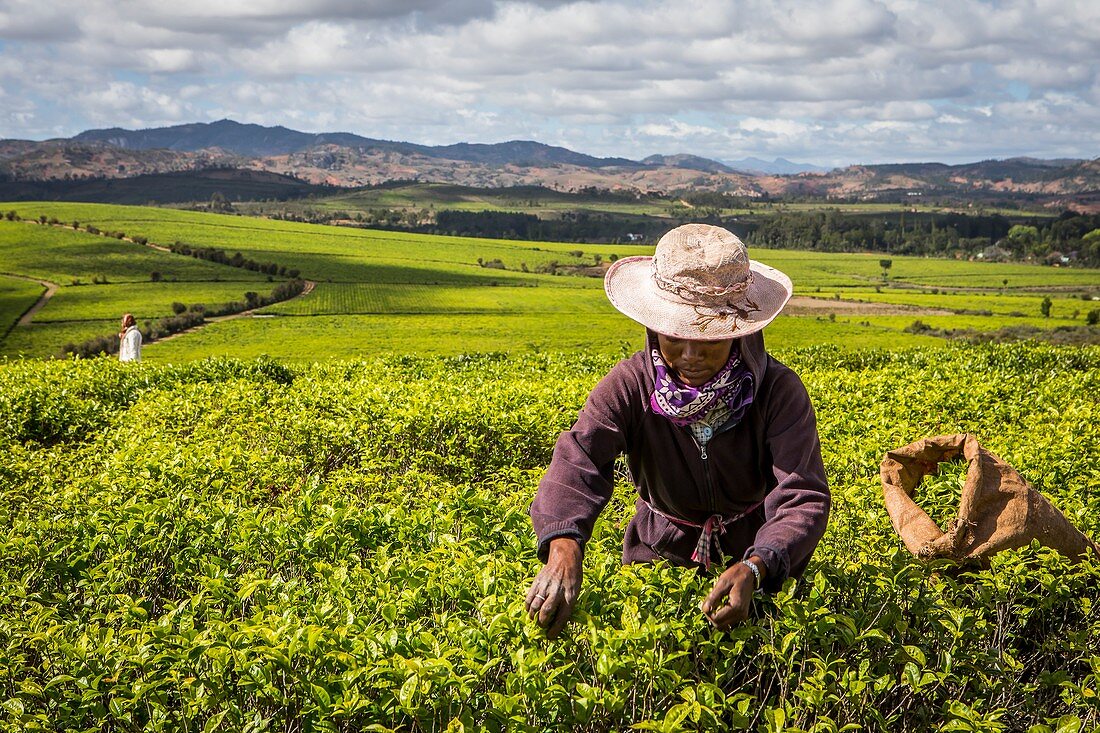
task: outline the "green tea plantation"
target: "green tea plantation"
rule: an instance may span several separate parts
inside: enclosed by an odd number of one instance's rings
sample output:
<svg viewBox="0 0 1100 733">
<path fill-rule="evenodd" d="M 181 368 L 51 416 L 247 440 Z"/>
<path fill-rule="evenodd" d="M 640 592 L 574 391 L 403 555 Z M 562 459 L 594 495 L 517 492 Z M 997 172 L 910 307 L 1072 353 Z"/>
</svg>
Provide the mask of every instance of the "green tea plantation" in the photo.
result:
<svg viewBox="0 0 1100 733">
<path fill-rule="evenodd" d="M 887 352 L 815 348 L 778 354 L 800 373 L 815 403 L 835 503 L 828 531 L 804 579 L 757 601 L 750 622 L 727 633 L 713 630 L 698 609 L 713 579 L 665 565 L 622 567 L 618 555 L 634 499 L 624 478 L 586 553 L 584 587 L 574 620 L 558 640 L 549 642 L 523 612 L 523 595 L 538 566 L 526 511 L 559 432 L 569 426 L 588 391 L 615 360 L 603 355 L 408 357 L 289 366 L 270 360 L 121 365 L 111 360 L 6 362 L 0 368 L 0 727 L 10 731 L 456 731 L 491 730 L 1016 731 L 1078 733 L 1100 729 L 1100 564 L 1074 564 L 1037 545 L 998 556 L 989 569 L 917 562 L 894 535 L 881 498 L 877 467 L 884 452 L 924 436 L 968 431 L 1014 466 L 1087 534 L 1100 536 L 1100 349 L 1015 345 Z M 957 466 L 929 487 L 926 506 L 936 517 L 951 517 Z"/>
</svg>

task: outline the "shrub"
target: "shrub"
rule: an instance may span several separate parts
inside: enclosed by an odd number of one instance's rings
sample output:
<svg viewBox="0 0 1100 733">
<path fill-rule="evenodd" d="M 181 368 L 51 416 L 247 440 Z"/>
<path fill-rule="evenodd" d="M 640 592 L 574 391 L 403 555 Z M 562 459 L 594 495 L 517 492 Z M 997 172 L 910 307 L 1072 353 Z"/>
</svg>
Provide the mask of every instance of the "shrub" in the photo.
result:
<svg viewBox="0 0 1100 733">
<path fill-rule="evenodd" d="M 884 451 L 945 429 L 974 431 L 1089 534 L 1100 531 L 1093 469 L 1100 460 L 1100 414 L 1092 392 L 1100 351 L 1024 344 L 848 352 L 825 347 L 783 353 L 814 397 L 834 502 L 828 530 L 805 575 L 774 596 L 757 596 L 747 622 L 725 633 L 709 628 L 697 610 L 714 577 L 667 566 L 621 566 L 621 535 L 633 512 L 633 497 L 622 481 L 585 548 L 585 581 L 575 618 L 558 641 L 547 642 L 524 613 L 522 596 L 538 566 L 527 508 L 560 431 L 568 429 L 588 390 L 616 360 L 588 355 L 406 357 L 308 365 L 213 359 L 182 365 L 121 365 L 112 360 L 0 364 L 0 503 L 7 513 L 0 576 L 7 728 L 66 730 L 842 730 L 1090 731 L 1097 729 L 1097 570 L 1095 562 L 1076 565 L 1036 545 L 1009 551 L 976 568 L 918 561 L 901 545 L 882 506 L 877 467 Z M 932 516 L 949 516 L 958 478 L 947 471 L 924 484 L 919 499 Z"/>
</svg>

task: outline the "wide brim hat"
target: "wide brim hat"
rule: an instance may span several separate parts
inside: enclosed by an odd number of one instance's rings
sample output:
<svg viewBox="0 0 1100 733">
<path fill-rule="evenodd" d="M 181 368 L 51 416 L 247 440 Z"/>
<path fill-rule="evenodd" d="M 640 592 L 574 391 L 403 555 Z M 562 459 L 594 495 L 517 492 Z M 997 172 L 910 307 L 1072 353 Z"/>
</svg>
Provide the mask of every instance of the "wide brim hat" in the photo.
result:
<svg viewBox="0 0 1100 733">
<path fill-rule="evenodd" d="M 605 290 L 610 301 L 619 311 L 657 333 L 678 338 L 697 340 L 722 340 L 744 336 L 761 330 L 777 316 L 793 294 L 791 280 L 779 270 L 749 259 L 747 246 L 736 236 L 724 228 L 702 224 L 687 224 L 671 230 L 659 240 L 653 256 L 635 256 L 623 258 L 612 264 L 605 276 Z"/>
</svg>

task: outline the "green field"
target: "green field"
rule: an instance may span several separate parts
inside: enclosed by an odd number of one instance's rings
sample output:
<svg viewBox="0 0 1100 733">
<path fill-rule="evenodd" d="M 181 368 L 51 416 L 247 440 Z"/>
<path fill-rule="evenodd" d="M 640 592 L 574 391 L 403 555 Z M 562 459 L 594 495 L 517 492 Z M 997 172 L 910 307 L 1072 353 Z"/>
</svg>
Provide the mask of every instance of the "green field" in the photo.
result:
<svg viewBox="0 0 1100 733">
<path fill-rule="evenodd" d="M 0 254 L 4 271 L 69 285 L 76 281 L 90 283 L 98 276 L 106 276 L 109 282 L 149 282 L 153 271 L 160 272 L 165 281 L 212 281 L 229 279 L 256 282 L 265 282 L 265 276 L 243 270 L 226 268 L 191 258 L 181 257 L 136 244 L 107 237 L 55 227 L 0 220 Z"/>
<path fill-rule="evenodd" d="M 146 236 L 152 241 L 166 245 L 179 240 L 193 246 L 211 246 L 258 260 L 272 260 L 301 270 L 303 276 L 314 280 L 341 282 L 454 282 L 476 284 L 510 279 L 531 280 L 518 270 L 525 261 L 532 270 L 555 259 L 565 264 L 582 264 L 587 260 L 567 254 L 584 247 L 578 244 L 522 243 L 399 233 L 294 223 L 235 216 L 148 208 L 81 204 L 36 203 L 32 204 L 0 204 L 4 209 L 13 209 L 25 216 L 51 215 L 63 220 L 77 219 L 104 228 L 112 228 Z M 502 258 L 512 271 L 486 270 L 478 265 L 478 257 L 486 261 Z M 640 254 L 645 248 L 634 248 Z"/>
<path fill-rule="evenodd" d="M 1100 729 L 1100 561 L 1073 564 L 1038 545 L 1002 553 L 986 568 L 919 562 L 903 548 L 884 509 L 877 467 L 885 452 L 924 436 L 967 431 L 1015 467 L 1081 530 L 1100 536 L 1100 349 L 1012 344 L 886 352 L 816 348 L 776 352 L 800 375 L 814 401 L 833 504 L 829 527 L 802 581 L 756 600 L 749 621 L 727 632 L 714 631 L 697 610 L 714 577 L 661 564 L 621 567 L 622 530 L 634 510 L 633 490 L 622 479 L 585 552 L 584 583 L 573 621 L 558 640 L 548 642 L 523 611 L 523 595 L 538 568 L 527 510 L 558 433 L 570 425 L 589 390 L 616 358 L 577 351 L 556 355 L 377 358 L 286 366 L 272 361 L 201 360 L 183 364 L 122 364 L 109 360 L 0 363 L 0 729 L 7 731 L 502 731 L 749 730 L 761 733 L 933 731 L 1080 733 Z M 924 484 L 918 499 L 936 518 L 954 516 L 957 466 L 943 475 Z"/>
<path fill-rule="evenodd" d="M 210 282 L 191 282 L 181 287 L 181 283 L 164 281 L 100 285 L 79 287 L 62 287 L 35 319 L 34 323 L 108 319 L 121 314 L 118 308 L 122 305 L 137 318 L 146 320 L 172 313 L 172 304 L 179 302 L 189 305 L 198 303 L 212 305 L 240 299 L 246 291 L 270 291 L 270 284 L 264 281 Z"/>
<path fill-rule="evenodd" d="M 131 242 L 69 229 L 23 222 L 0 220 L 0 271 L 56 283 L 61 287 L 28 327 L 14 327 L 0 346 L 0 355 L 53 356 L 65 345 L 113 332 L 122 314 L 130 311 L 142 322 L 173 315 L 172 303 L 216 305 L 243 299 L 245 291 L 268 293 L 273 286 L 266 275 L 160 251 Z M 4 277 L 0 329 L 6 330 L 44 292 L 40 284 Z M 118 230 L 105 222 L 104 229 Z M 151 281 L 155 272 L 160 281 Z"/>
<path fill-rule="evenodd" d="M 392 314 L 414 314 L 431 313 L 470 314 L 491 313 L 524 315 L 570 313 L 588 313 L 609 314 L 603 289 L 571 287 L 559 278 L 555 281 L 532 282 L 532 286 L 518 287 L 509 285 L 476 287 L 449 285 L 395 284 L 391 283 L 321 284 L 310 297 L 268 307 L 261 312 L 288 315 Z"/>
<path fill-rule="evenodd" d="M 961 260 L 889 256 L 892 264 L 888 272 L 888 283 L 937 288 L 1000 291 L 1005 287 L 1006 295 L 1032 288 L 1058 290 L 1063 289 L 1100 290 L 1100 272 L 1092 269 L 1051 268 L 1025 264 L 973 262 Z M 796 293 L 809 294 L 816 288 L 865 288 L 884 284 L 879 261 L 888 258 L 880 253 L 861 254 L 808 252 L 795 250 L 757 250 L 751 250 L 752 256 L 787 273 L 795 284 Z M 912 296 L 919 299 L 923 294 L 917 290 Z M 1006 278 L 1009 282 L 1007 288 L 1002 284 Z"/>
<path fill-rule="evenodd" d="M 887 289 L 881 291 L 853 289 L 813 292 L 812 297 L 828 299 L 838 296 L 840 300 L 873 303 L 882 303 L 904 305 L 920 305 L 935 304 L 930 307 L 954 310 L 987 310 L 994 314 L 1007 315 L 1011 314 L 1038 315 L 1044 295 L 1039 294 L 1013 293 L 1009 296 L 984 292 L 966 292 L 961 294 L 947 290 L 936 292 L 929 288 L 917 292 Z M 1069 317 L 1075 310 L 1079 313 L 1092 307 L 1097 301 L 1075 297 L 1059 296 L 1055 290 L 1051 298 L 1052 306 L 1051 313 Z"/>
<path fill-rule="evenodd" d="M 638 339 L 639 329 L 609 306 L 599 278 L 547 272 L 556 263 L 560 270 L 653 251 L 650 247 L 488 240 L 378 231 L 154 208 L 62 203 L 0 204 L 26 218 L 55 217 L 168 244 L 179 241 L 294 269 L 317 284 L 312 294 L 259 311 L 273 317 L 218 323 L 169 342 L 146 345 L 145 359 L 175 361 L 213 355 L 248 357 L 263 354 L 297 360 L 381 353 L 451 353 L 589 348 L 609 352 Z M 791 275 L 797 294 L 815 297 L 811 311 L 781 317 L 768 329 L 769 342 L 790 347 L 834 342 L 847 348 L 917 346 L 938 342 L 932 337 L 904 332 L 917 319 L 936 328 L 987 331 L 1013 326 L 1080 327 L 1096 302 L 1080 297 L 1100 297 L 1100 273 L 1092 270 L 895 256 L 884 281 L 879 255 L 754 249 L 752 256 Z M 16 328 L 0 345 L 0 355 L 51 356 L 67 344 L 111 332 L 103 327 L 129 310 L 145 321 L 170 314 L 172 303 L 218 303 L 241 299 L 245 291 L 268 292 L 272 286 L 264 275 L 59 227 L 0 220 L 0 272 L 53 280 L 63 287 L 29 327 Z M 10 325 L 31 290 L 13 283 Z M 851 301 L 900 306 L 897 313 L 852 310 Z M 1039 316 L 1040 302 L 1049 295 L 1054 303 L 1050 319 Z M 835 308 L 827 299 L 839 296 L 845 304 Z M 150 282 L 153 271 L 161 273 L 162 282 Z"/>
<path fill-rule="evenodd" d="M 25 312 L 35 303 L 45 290 L 39 283 L 20 278 L 0 275 L 0 334 L 6 333 Z"/>
<path fill-rule="evenodd" d="M 537 569 L 527 510 L 558 433 L 570 425 L 589 390 L 616 360 L 642 346 L 642 329 L 609 306 L 599 278 L 536 271 L 650 252 L 652 248 L 518 242 L 393 233 L 139 207 L 36 203 L 0 205 L 29 218 L 57 216 L 166 244 L 180 241 L 298 270 L 317 287 L 306 295 L 144 347 L 144 365 L 104 359 L 0 361 L 0 730 L 584 731 L 750 729 L 760 733 L 925 730 L 1079 733 L 1100 729 L 1100 560 L 1075 565 L 1038 546 L 1005 553 L 984 569 L 917 562 L 897 540 L 882 504 L 877 468 L 884 452 L 925 436 L 968 431 L 1015 466 L 1083 531 L 1100 536 L 1099 346 L 1056 347 L 1029 342 L 969 347 L 910 329 L 917 319 L 936 330 L 1081 327 L 1100 294 L 1100 272 L 894 256 L 886 280 L 876 255 L 753 250 L 753 256 L 790 274 L 802 299 L 765 331 L 769 349 L 798 372 L 814 401 L 834 503 L 830 526 L 804 580 L 756 603 L 750 622 L 727 633 L 711 630 L 697 609 L 712 579 L 666 566 L 620 567 L 622 532 L 635 504 L 624 480 L 585 551 L 585 585 L 574 621 L 559 641 L 548 642 L 523 613 L 523 593 Z M 171 313 L 173 304 L 216 303 L 273 288 L 265 275 L 60 227 L 0 220 L 0 326 L 7 330 L 43 290 L 17 274 L 62 285 L 29 326 L 15 326 L 0 344 L 0 356 L 50 357 L 68 343 L 114 332 L 124 310 L 146 321 Z M 921 500 L 943 522 L 953 515 L 957 477 L 949 469 Z M 1044 296 L 1052 298 L 1051 318 L 1039 315 Z"/>
<path fill-rule="evenodd" d="M 235 209 L 250 215 L 333 213 L 343 212 L 351 215 L 382 210 L 415 211 L 449 210 L 475 212 L 489 211 L 533 214 L 541 218 L 556 217 L 566 213 L 608 213 L 623 216 L 674 218 L 690 217 L 693 205 L 681 199 L 658 196 L 627 197 L 561 192 L 539 187 L 520 187 L 501 189 L 488 189 L 441 183 L 416 183 L 400 185 L 389 185 L 300 200 L 265 203 L 258 201 L 236 203 Z M 932 213 L 958 210 L 932 204 L 860 203 L 829 202 L 827 208 L 844 213 L 858 214 L 908 212 Z M 761 215 L 784 212 L 818 211 L 825 207 L 820 203 L 756 203 L 747 200 L 743 206 L 707 210 L 725 217 L 754 214 Z M 1021 215 L 1020 209 L 981 208 L 983 214 Z M 1051 217 L 1050 212 L 1039 210 L 1030 216 Z"/>
<path fill-rule="evenodd" d="M 119 311 L 120 318 L 95 320 L 67 321 L 52 323 L 41 323 L 33 322 L 28 326 L 14 328 L 3 342 L 0 357 L 13 358 L 27 357 L 32 358 L 54 357 L 60 355 L 65 346 L 82 342 L 86 340 L 117 333 L 119 329 L 121 314 L 127 311 Z"/>
</svg>

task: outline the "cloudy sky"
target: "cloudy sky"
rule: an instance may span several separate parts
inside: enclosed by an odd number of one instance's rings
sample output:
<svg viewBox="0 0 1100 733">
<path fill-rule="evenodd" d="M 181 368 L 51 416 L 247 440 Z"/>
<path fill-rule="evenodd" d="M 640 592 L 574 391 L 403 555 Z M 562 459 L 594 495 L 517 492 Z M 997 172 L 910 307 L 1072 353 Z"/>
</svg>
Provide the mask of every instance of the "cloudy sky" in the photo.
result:
<svg viewBox="0 0 1100 733">
<path fill-rule="evenodd" d="M 596 155 L 642 158 L 650 154 L 687 152 L 722 160 L 779 157 L 822 165 L 936 160 L 958 162 L 1015 156 L 1095 158 L 1100 155 L 1100 3 L 1095 0 L 673 0 L 531 0 L 0 0 L 0 138 L 45 139 L 99 127 L 143 128 L 224 118 L 309 131 L 347 131 L 370 137 L 435 144 L 533 139 Z"/>
</svg>

